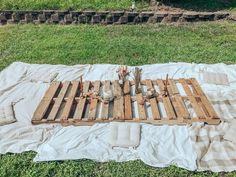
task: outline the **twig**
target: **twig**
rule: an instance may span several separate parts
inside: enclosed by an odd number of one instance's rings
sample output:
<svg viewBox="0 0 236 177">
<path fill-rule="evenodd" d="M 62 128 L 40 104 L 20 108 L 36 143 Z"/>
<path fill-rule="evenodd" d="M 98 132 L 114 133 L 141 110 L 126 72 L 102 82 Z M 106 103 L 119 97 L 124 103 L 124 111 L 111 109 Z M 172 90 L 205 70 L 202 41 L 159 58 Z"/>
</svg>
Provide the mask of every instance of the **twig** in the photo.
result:
<svg viewBox="0 0 236 177">
<path fill-rule="evenodd" d="M 127 66 L 120 66 L 116 72 L 118 73 L 119 80 L 119 84 L 121 88 L 122 94 L 123 96 L 124 94 L 124 84 L 126 80 L 128 75 L 129 75 L 130 71 L 129 73 L 128 68 Z"/>
<path fill-rule="evenodd" d="M 126 80 L 126 78 L 129 74 L 131 72 L 128 72 L 128 67 L 126 66 L 120 66 L 116 72 L 118 73 L 119 80 L 119 84 L 122 85 L 123 85 L 123 84 Z"/>
<path fill-rule="evenodd" d="M 163 96 L 166 96 L 164 97 L 168 96 L 168 87 L 167 89 L 168 81 L 168 73 L 166 76 L 166 79 L 164 83 L 164 91 Z"/>
<path fill-rule="evenodd" d="M 135 93 L 137 94 L 141 92 L 141 82 L 140 84 L 141 80 L 141 73 L 142 69 L 140 69 L 137 67 L 135 67 L 134 77 L 135 87 Z"/>
<path fill-rule="evenodd" d="M 83 79 L 81 75 L 80 77 L 80 91 L 82 98 L 83 96 Z"/>
</svg>

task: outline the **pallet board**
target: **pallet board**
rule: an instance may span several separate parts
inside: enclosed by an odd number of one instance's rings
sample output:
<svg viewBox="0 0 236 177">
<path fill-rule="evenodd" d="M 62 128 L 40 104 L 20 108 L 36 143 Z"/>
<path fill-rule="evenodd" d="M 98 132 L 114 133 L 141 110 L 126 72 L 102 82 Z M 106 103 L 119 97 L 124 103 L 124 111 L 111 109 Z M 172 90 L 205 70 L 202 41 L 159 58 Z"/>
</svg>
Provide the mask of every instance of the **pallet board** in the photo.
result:
<svg viewBox="0 0 236 177">
<path fill-rule="evenodd" d="M 213 107 L 202 90 L 196 79 L 192 78 L 190 79 L 176 79 L 178 80 L 169 79 L 165 88 L 166 80 L 145 80 L 141 81 L 141 92 L 136 94 L 135 91 L 135 85 L 133 81 L 126 81 L 123 86 L 120 86 L 119 81 L 86 81 L 81 84 L 79 81 L 53 82 L 45 94 L 37 108 L 33 116 L 32 121 L 33 124 L 49 123 L 60 123 L 64 125 L 91 125 L 95 123 L 102 122 L 120 121 L 123 122 L 139 122 L 155 124 L 190 124 L 194 122 L 204 122 L 210 124 L 219 124 L 220 120 Z M 102 99 L 104 94 L 110 91 L 113 99 L 107 102 Z M 146 94 L 149 89 L 155 90 L 156 94 L 152 97 L 147 98 Z M 168 92 L 167 96 L 164 95 L 166 87 Z"/>
</svg>

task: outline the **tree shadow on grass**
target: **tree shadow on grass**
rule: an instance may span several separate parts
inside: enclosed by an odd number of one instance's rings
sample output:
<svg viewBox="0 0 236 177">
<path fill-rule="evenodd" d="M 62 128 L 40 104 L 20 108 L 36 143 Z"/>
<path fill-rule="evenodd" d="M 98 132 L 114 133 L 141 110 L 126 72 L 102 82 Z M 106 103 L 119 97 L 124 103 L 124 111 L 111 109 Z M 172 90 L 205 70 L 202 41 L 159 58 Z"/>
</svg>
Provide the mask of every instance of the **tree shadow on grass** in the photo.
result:
<svg viewBox="0 0 236 177">
<path fill-rule="evenodd" d="M 177 8 L 179 8 L 187 10 L 202 11 L 211 11 L 228 10 L 232 10 L 236 11 L 236 0 L 162 0 L 161 2 L 165 5 Z"/>
</svg>

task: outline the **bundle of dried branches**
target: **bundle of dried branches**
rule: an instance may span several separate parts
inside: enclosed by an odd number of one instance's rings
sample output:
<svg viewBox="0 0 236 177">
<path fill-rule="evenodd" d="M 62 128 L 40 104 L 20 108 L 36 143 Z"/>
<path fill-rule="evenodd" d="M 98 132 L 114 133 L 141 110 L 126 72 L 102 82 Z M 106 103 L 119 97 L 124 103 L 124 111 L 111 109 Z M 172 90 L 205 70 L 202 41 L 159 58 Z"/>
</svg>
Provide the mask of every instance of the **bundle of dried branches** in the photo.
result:
<svg viewBox="0 0 236 177">
<path fill-rule="evenodd" d="M 141 82 L 140 84 L 141 80 L 141 73 L 142 69 L 140 69 L 137 67 L 135 67 L 134 75 L 135 89 L 135 93 L 137 94 L 141 92 Z"/>
</svg>

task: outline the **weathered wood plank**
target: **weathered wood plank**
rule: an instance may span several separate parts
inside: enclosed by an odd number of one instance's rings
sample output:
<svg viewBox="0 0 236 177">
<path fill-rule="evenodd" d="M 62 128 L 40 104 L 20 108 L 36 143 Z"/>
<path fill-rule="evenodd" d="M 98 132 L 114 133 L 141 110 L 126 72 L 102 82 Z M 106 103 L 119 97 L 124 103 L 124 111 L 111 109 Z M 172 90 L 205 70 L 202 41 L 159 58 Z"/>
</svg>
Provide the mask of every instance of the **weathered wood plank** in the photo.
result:
<svg viewBox="0 0 236 177">
<path fill-rule="evenodd" d="M 86 96 L 87 98 L 86 94 L 89 92 L 90 82 L 91 81 L 85 81 L 83 84 L 83 93 L 84 97 L 80 99 L 76 107 L 74 115 L 74 119 L 82 119 L 83 113 L 86 110 L 83 110 L 87 108 L 85 106 L 86 104 L 87 99 Z M 80 94 L 82 94 L 81 92 Z"/>
<path fill-rule="evenodd" d="M 114 88 L 114 100 L 113 115 L 113 119 L 117 119 L 122 120 L 124 119 L 124 100 L 122 90 L 119 84 L 119 81 L 117 80 L 113 82 Z"/>
<path fill-rule="evenodd" d="M 171 120 L 172 119 L 176 119 L 176 116 L 170 100 L 169 97 L 162 97 L 163 102 L 166 112 L 167 116 L 168 117 L 166 118 Z"/>
<path fill-rule="evenodd" d="M 42 100 L 36 109 L 36 110 L 33 116 L 32 121 L 38 121 L 42 119 L 46 112 L 53 98 L 61 83 L 59 82 L 52 82 L 49 88 L 46 92 Z"/>
<path fill-rule="evenodd" d="M 90 120 L 94 120 L 96 117 L 96 113 L 97 109 L 98 99 L 96 98 L 92 98 L 91 101 L 89 109 L 89 113 L 88 118 Z M 94 86 L 93 92 L 98 93 L 99 93 L 101 83 L 99 82 L 101 81 L 95 81 Z"/>
<path fill-rule="evenodd" d="M 136 93 L 136 97 L 138 108 L 139 116 L 139 120 L 143 120 L 147 119 L 145 108 L 144 98 L 143 97 L 142 93 L 138 93 L 137 95 Z"/>
<path fill-rule="evenodd" d="M 131 120 L 132 118 L 132 110 L 131 101 L 130 90 L 131 84 L 130 86 L 130 81 L 126 80 L 128 81 L 125 81 L 124 86 L 124 112 L 125 120 Z"/>
<path fill-rule="evenodd" d="M 209 101 L 205 96 L 200 97 L 201 100 L 207 110 L 210 115 L 210 118 L 217 119 L 219 119 L 219 117 L 215 110 L 214 109 L 212 105 Z"/>
<path fill-rule="evenodd" d="M 177 106 L 180 111 L 181 117 L 179 114 L 178 116 L 183 118 L 186 119 L 190 118 L 190 115 L 187 109 L 181 96 L 179 95 L 177 95 L 174 97 L 177 103 Z"/>
<path fill-rule="evenodd" d="M 163 95 L 164 93 L 164 89 L 165 91 L 164 86 L 163 80 L 158 79 L 157 81 L 156 79 L 156 82 L 160 90 L 160 94 Z"/>
<path fill-rule="evenodd" d="M 162 92 L 161 98 L 163 102 L 165 110 L 167 115 L 167 119 L 172 120 L 170 119 L 175 119 L 177 118 L 175 112 L 175 111 L 172 105 L 169 95 L 168 96 L 164 96 L 163 94 L 165 89 L 164 90 L 164 86 L 165 88 L 164 83 L 166 81 L 162 80 L 157 80 L 157 84 L 159 85 L 160 89 Z M 167 86 L 168 91 L 169 93 L 172 92 L 170 88 L 170 86 Z"/>
<path fill-rule="evenodd" d="M 171 89 L 171 91 L 173 95 L 178 94 L 179 94 L 179 91 L 174 80 L 173 79 L 169 79 L 168 81 Z"/>
<path fill-rule="evenodd" d="M 154 120 L 161 119 L 161 118 L 157 102 L 157 98 L 155 97 L 154 97 L 149 100 L 151 107 L 152 113 L 152 117 Z M 155 88 L 153 86 L 153 84 L 151 80 L 146 80 L 146 83 L 147 89 L 151 89 Z"/>
<path fill-rule="evenodd" d="M 71 109 L 72 106 L 74 101 L 74 96 L 75 98 L 79 85 L 79 81 L 73 81 L 71 82 L 72 86 L 70 92 L 68 96 L 68 98 L 65 105 L 63 112 L 60 117 L 60 119 L 66 120 L 67 119 L 68 119 Z"/>
<path fill-rule="evenodd" d="M 192 78 L 187 80 L 190 82 L 188 83 L 192 84 L 193 87 L 196 92 L 197 95 L 200 96 L 206 96 L 202 90 L 199 84 L 196 79 Z"/>
</svg>

